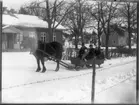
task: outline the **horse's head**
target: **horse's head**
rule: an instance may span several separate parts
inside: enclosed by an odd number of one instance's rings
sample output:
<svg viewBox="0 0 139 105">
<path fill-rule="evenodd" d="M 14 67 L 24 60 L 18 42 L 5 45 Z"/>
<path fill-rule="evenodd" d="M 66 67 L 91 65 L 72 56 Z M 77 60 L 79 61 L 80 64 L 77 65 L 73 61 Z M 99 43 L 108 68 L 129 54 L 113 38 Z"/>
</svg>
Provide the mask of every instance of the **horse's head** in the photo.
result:
<svg viewBox="0 0 139 105">
<path fill-rule="evenodd" d="M 38 40 L 38 44 L 37 42 L 38 48 L 42 48 L 44 46 L 44 42 L 40 40 Z"/>
</svg>

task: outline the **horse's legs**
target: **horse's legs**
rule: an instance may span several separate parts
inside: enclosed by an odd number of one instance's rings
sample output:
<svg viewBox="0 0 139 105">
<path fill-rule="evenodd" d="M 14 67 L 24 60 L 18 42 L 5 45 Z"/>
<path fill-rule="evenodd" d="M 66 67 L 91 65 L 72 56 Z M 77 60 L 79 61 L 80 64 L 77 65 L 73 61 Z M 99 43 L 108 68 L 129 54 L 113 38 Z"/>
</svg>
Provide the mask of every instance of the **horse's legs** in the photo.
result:
<svg viewBox="0 0 139 105">
<path fill-rule="evenodd" d="M 36 57 L 38 67 L 36 71 L 37 72 L 39 72 L 41 69 L 40 65 L 40 61 L 39 58 Z"/>
<path fill-rule="evenodd" d="M 55 70 L 55 71 L 59 71 L 59 62 L 61 61 L 57 60 L 56 63 L 57 61 L 57 66 Z"/>
<path fill-rule="evenodd" d="M 45 72 L 46 70 L 44 63 L 44 56 L 43 58 L 42 56 L 41 61 L 43 68 L 42 72 Z"/>
</svg>

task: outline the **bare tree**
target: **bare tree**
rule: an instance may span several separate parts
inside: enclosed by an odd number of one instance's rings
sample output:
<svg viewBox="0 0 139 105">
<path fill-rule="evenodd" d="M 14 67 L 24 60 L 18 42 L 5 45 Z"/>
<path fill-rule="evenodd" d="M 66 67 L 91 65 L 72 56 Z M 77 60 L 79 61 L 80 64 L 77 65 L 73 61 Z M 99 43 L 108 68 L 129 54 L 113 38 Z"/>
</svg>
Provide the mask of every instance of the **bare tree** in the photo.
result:
<svg viewBox="0 0 139 105">
<path fill-rule="evenodd" d="M 97 24 L 96 27 L 93 27 L 97 30 L 98 44 L 99 49 L 101 45 L 101 43 L 100 38 L 103 31 L 101 30 L 103 29 L 101 25 L 101 21 L 100 12 L 101 14 L 100 3 L 102 2 L 98 2 L 94 4 L 93 4 L 91 9 L 89 9 L 91 15 L 95 22 L 96 20 Z"/>
<path fill-rule="evenodd" d="M 69 3 L 71 5 L 76 4 L 73 6 L 73 10 L 74 11 L 70 12 L 69 13 L 66 17 L 64 22 L 63 23 L 64 25 L 68 27 L 71 31 L 73 35 L 75 38 L 75 48 L 78 49 L 78 45 L 79 37 L 80 35 L 81 37 L 82 44 L 84 42 L 84 38 L 83 31 L 87 26 L 89 23 L 91 19 L 90 16 L 90 12 L 89 14 L 88 8 L 90 8 L 89 4 L 86 4 L 88 3 L 84 0 L 75 0 Z"/>
<path fill-rule="evenodd" d="M 104 33 L 106 37 L 105 44 L 105 55 L 107 59 L 108 57 L 108 53 L 109 41 L 110 31 L 110 27 L 112 20 L 113 19 L 117 17 L 118 16 L 117 11 L 117 10 L 119 3 L 109 2 L 101 2 L 100 5 L 100 20 L 103 30 Z"/>
<path fill-rule="evenodd" d="M 28 13 L 29 14 L 41 17 L 43 20 L 47 21 L 48 25 L 48 26 L 49 42 L 53 41 L 53 35 L 55 31 L 55 30 L 61 23 L 67 14 L 71 11 L 72 11 L 71 6 L 72 8 L 72 5 L 68 6 L 70 5 L 67 5 L 67 2 L 63 0 L 61 1 L 55 0 L 52 2 L 51 0 L 51 2 L 48 0 L 44 0 L 46 1 L 40 2 L 34 1 L 29 4 L 30 5 L 25 5 L 24 7 L 24 11 L 25 9 Z"/>
<path fill-rule="evenodd" d="M 60 14 L 57 13 L 59 13 L 58 10 L 59 12 L 61 8 L 59 7 L 62 6 L 65 4 L 64 1 L 62 1 L 58 3 L 58 0 L 55 0 L 53 4 L 51 6 L 49 0 L 46 0 L 46 15 L 44 19 L 45 20 L 48 22 L 48 26 L 49 32 L 48 30 L 49 35 L 51 35 L 50 39 L 49 40 L 49 41 L 53 41 L 53 33 L 58 25 L 60 24 L 65 17 L 69 11 L 69 9 L 68 11 L 69 7 L 68 9 L 62 12 L 65 12 L 61 19 L 59 19 L 59 23 L 56 24 L 56 20 L 58 16 L 59 17 Z"/>
<path fill-rule="evenodd" d="M 19 13 L 22 14 L 27 14 L 36 16 L 43 17 L 45 12 L 44 10 L 47 8 L 45 8 L 40 6 L 40 2 L 34 1 L 31 2 L 27 4 L 22 5 L 19 10 Z"/>
<path fill-rule="evenodd" d="M 121 17 L 122 17 L 125 19 L 125 23 L 127 23 L 128 35 L 128 45 L 130 50 L 131 48 L 131 43 L 132 29 L 136 27 L 137 20 L 136 17 L 136 12 L 137 8 L 136 4 L 128 2 L 125 3 L 121 5 L 123 6 L 120 8 L 119 9 L 121 13 Z"/>
</svg>

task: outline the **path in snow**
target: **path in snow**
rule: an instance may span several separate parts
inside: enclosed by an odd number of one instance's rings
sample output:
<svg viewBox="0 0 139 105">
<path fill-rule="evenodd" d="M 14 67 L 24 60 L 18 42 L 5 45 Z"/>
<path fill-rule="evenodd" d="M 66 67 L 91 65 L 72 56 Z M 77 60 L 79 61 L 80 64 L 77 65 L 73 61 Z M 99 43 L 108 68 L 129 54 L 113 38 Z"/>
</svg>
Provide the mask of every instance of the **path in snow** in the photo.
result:
<svg viewBox="0 0 139 105">
<path fill-rule="evenodd" d="M 52 80 L 56 78 L 56 79 L 60 77 L 61 78 L 67 78 L 73 76 L 73 77 L 77 75 L 78 76 L 86 74 L 91 74 L 92 70 L 93 69 L 89 69 L 80 71 L 70 71 L 66 69 L 63 67 L 57 72 L 54 71 L 56 64 L 55 62 L 50 61 L 46 62 L 47 69 L 48 69 L 45 73 L 41 73 L 35 72 L 36 66 L 36 61 L 34 57 L 27 52 L 25 53 L 4 53 L 3 56 L 3 70 L 2 75 L 3 81 L 2 88 L 7 88 L 20 85 L 28 84 L 41 81 L 48 80 Z M 132 61 L 135 60 L 135 57 L 129 57 L 127 58 L 115 59 L 105 61 L 104 65 L 103 63 L 102 65 L 103 68 L 102 68 L 96 69 L 100 71 L 104 68 L 107 68 L 119 63 L 121 64 L 128 61 Z"/>
</svg>

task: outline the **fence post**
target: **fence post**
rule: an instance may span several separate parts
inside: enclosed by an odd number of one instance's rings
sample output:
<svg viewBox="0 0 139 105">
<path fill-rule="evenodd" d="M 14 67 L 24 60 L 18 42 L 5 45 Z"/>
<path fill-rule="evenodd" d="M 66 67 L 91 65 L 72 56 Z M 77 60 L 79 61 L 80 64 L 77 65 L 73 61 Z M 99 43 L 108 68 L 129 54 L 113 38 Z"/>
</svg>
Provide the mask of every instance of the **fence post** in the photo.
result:
<svg viewBox="0 0 139 105">
<path fill-rule="evenodd" d="M 91 97 L 91 103 L 94 103 L 95 95 L 95 78 L 96 72 L 96 68 L 95 64 L 96 58 L 94 56 L 92 67 L 93 70 L 92 75 L 92 84 Z"/>
</svg>

